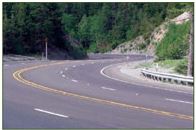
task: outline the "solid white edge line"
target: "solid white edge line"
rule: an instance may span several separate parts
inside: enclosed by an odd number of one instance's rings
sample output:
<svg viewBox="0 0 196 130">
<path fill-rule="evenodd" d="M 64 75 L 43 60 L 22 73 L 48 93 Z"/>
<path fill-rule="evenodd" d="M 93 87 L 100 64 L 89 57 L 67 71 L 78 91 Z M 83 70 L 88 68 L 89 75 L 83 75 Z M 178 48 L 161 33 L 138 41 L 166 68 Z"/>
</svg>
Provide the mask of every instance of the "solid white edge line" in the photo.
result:
<svg viewBox="0 0 196 130">
<path fill-rule="evenodd" d="M 123 62 L 121 63 L 113 64 L 106 66 L 101 69 L 100 74 L 110 79 L 122 82 L 126 83 L 131 84 L 130 82 L 122 80 L 115 78 L 109 76 L 104 73 L 104 70 L 112 66 L 122 64 L 127 62 Z M 173 92 L 177 92 L 182 93 L 189 94 L 193 95 L 194 94 L 182 91 L 175 90 L 169 89 L 164 88 L 154 87 L 143 85 L 143 87 L 147 87 L 157 89 L 169 91 Z M 132 83 L 133 85 L 135 85 L 133 84 L 138 85 L 137 83 Z"/>
<path fill-rule="evenodd" d="M 193 104 L 194 103 L 186 101 L 173 99 L 166 98 L 165 100 L 170 101 L 176 102 L 189 104 Z"/>
<path fill-rule="evenodd" d="M 107 90 L 114 91 L 116 90 L 116 89 L 105 87 L 104 86 L 100 88 Z"/>
<path fill-rule="evenodd" d="M 38 111 L 44 113 L 46 113 L 52 115 L 58 116 L 61 117 L 68 118 L 69 116 L 64 115 L 52 112 L 40 109 L 36 108 L 33 110 Z"/>
</svg>

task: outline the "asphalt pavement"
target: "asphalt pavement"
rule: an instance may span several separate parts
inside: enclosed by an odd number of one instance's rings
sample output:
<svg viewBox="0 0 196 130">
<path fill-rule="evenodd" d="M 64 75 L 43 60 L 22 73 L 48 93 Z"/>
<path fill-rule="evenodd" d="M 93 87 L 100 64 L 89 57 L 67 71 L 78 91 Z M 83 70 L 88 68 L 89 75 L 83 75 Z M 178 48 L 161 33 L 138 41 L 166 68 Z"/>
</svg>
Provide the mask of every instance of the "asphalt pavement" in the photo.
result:
<svg viewBox="0 0 196 130">
<path fill-rule="evenodd" d="M 193 93 L 182 93 L 174 89 L 174 91 L 170 91 L 161 89 L 156 89 L 150 86 L 139 84 L 135 84 L 117 81 L 106 77 L 101 74 L 101 70 L 108 65 L 115 64 L 127 61 L 127 56 L 119 55 L 107 55 L 100 54 L 96 55 L 91 55 L 88 60 L 43 61 L 38 61 L 3 62 L 3 128 L 193 128 Z M 144 60 L 146 56 L 138 55 L 129 55 L 129 62 Z"/>
</svg>

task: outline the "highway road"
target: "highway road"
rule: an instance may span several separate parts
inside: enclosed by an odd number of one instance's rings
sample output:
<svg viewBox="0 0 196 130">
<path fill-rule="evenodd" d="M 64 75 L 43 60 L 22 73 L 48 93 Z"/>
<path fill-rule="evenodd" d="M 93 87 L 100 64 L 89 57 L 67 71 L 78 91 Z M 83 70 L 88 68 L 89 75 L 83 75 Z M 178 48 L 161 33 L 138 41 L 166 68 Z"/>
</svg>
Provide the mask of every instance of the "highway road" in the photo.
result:
<svg viewBox="0 0 196 130">
<path fill-rule="evenodd" d="M 97 54 L 98 55 L 93 55 L 87 60 L 41 61 L 19 61 L 17 62 L 11 61 L 3 63 L 3 128 L 193 128 L 193 93 L 185 93 L 177 91 L 171 91 L 160 89 L 156 89 L 150 86 L 121 82 L 103 76 L 100 71 L 106 66 L 127 61 L 126 56 L 121 55 Z M 130 55 L 129 62 L 144 60 L 146 56 L 138 55 Z"/>
</svg>

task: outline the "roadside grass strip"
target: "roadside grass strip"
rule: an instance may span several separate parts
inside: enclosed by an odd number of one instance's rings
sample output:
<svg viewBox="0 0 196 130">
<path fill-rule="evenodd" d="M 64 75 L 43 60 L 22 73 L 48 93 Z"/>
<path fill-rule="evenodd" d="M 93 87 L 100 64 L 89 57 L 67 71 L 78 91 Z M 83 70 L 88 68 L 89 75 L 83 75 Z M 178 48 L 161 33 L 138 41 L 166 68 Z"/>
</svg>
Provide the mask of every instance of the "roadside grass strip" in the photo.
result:
<svg viewBox="0 0 196 130">
<path fill-rule="evenodd" d="M 55 63 L 40 65 L 30 67 L 22 69 L 20 69 L 14 72 L 13 75 L 14 79 L 22 83 L 41 90 L 57 94 L 66 96 L 70 96 L 84 100 L 92 101 L 105 104 L 117 106 L 124 108 L 125 108 L 143 111 L 146 112 L 148 112 L 156 114 L 163 116 L 174 117 L 180 119 L 189 120 L 193 120 L 193 116 L 186 115 L 177 113 L 170 112 L 159 110 L 148 108 L 140 106 L 132 105 L 118 102 L 110 100 L 103 99 L 87 96 L 82 95 L 75 93 L 63 91 L 58 89 L 54 89 L 54 88 L 42 85 L 39 84 L 24 78 L 22 75 L 23 75 L 23 73 L 33 70 L 51 66 L 64 64 L 66 62 L 55 62 Z"/>
</svg>

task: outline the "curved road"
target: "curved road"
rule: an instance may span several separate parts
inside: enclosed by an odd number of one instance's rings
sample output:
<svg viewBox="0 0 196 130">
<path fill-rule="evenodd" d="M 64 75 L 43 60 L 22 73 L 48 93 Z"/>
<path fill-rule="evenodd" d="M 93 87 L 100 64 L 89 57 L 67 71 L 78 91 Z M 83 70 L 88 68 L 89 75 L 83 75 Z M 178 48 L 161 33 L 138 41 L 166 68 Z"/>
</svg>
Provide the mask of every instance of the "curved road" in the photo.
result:
<svg viewBox="0 0 196 130">
<path fill-rule="evenodd" d="M 76 61 L 72 60 L 60 61 L 44 61 L 14 62 L 5 62 L 3 70 L 3 128 L 193 128 L 193 95 L 190 93 L 181 93 L 177 91 L 170 91 L 152 88 L 141 85 L 136 85 L 129 83 L 125 83 L 110 79 L 104 76 L 100 73 L 101 69 L 108 65 L 115 64 L 127 61 L 126 57 L 122 55 L 102 55 L 92 55 L 89 60 L 80 60 Z M 129 61 L 144 60 L 146 56 L 136 55 L 130 55 Z"/>
</svg>

